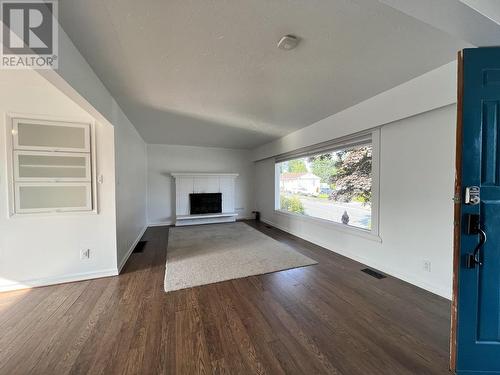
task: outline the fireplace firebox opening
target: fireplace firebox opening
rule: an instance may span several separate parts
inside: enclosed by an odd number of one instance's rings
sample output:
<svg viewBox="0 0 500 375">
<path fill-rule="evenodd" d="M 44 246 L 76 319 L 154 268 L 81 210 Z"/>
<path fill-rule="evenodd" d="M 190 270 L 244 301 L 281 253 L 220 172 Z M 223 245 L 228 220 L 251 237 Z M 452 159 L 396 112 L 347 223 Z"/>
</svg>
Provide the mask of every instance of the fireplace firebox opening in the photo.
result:
<svg viewBox="0 0 500 375">
<path fill-rule="evenodd" d="M 222 213 L 222 193 L 190 193 L 190 215 L 201 214 L 205 214 Z"/>
</svg>

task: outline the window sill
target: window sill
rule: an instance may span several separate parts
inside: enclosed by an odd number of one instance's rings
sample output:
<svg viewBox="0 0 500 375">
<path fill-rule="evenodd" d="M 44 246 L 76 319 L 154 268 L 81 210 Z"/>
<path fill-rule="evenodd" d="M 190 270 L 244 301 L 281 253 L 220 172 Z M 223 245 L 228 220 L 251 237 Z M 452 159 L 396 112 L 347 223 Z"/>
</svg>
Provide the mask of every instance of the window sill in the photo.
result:
<svg viewBox="0 0 500 375">
<path fill-rule="evenodd" d="M 302 215 L 286 211 L 275 209 L 274 213 L 278 215 L 296 218 L 297 219 L 306 222 L 318 224 L 326 228 L 336 230 L 345 233 L 381 243 L 382 239 L 379 235 L 374 233 L 371 231 L 351 226 L 346 225 L 323 219 L 309 216 Z"/>
</svg>

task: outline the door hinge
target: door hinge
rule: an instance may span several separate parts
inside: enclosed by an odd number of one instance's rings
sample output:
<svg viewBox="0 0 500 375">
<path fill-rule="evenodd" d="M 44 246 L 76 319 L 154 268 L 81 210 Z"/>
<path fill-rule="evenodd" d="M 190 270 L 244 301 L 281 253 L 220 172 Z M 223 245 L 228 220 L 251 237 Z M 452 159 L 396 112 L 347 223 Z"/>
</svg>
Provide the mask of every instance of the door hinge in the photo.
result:
<svg viewBox="0 0 500 375">
<path fill-rule="evenodd" d="M 461 203 L 461 197 L 456 195 L 455 195 L 452 199 L 454 203 Z"/>
</svg>

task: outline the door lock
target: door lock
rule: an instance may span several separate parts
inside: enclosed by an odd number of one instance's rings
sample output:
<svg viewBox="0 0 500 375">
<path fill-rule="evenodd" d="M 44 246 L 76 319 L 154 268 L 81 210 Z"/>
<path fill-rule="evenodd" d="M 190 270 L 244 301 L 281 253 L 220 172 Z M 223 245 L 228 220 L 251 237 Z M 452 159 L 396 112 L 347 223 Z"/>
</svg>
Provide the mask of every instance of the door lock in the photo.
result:
<svg viewBox="0 0 500 375">
<path fill-rule="evenodd" d="M 480 251 L 487 239 L 486 234 L 480 227 L 480 214 L 468 214 L 465 216 L 466 230 L 466 234 L 471 235 L 479 235 L 479 242 L 471 253 L 466 254 L 466 259 L 465 257 L 466 264 L 466 268 L 471 269 L 475 268 L 476 265 L 482 266 L 481 256 Z"/>
<path fill-rule="evenodd" d="M 467 205 L 476 205 L 480 203 L 480 187 L 478 186 L 470 186 L 465 188 L 465 196 L 464 203 Z"/>
</svg>

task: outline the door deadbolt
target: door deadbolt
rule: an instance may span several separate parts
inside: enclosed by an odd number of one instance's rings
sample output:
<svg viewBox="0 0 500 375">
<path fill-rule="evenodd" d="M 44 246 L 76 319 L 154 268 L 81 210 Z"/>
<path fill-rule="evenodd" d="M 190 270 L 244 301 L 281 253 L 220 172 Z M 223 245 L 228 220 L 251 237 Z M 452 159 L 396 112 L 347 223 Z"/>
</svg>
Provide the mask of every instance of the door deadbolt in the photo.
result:
<svg viewBox="0 0 500 375">
<path fill-rule="evenodd" d="M 470 186 L 465 188 L 465 196 L 464 203 L 468 205 L 476 205 L 480 203 L 480 187 L 478 186 Z"/>
</svg>

